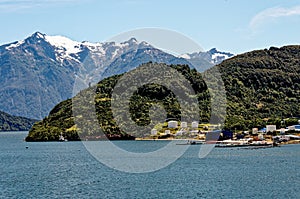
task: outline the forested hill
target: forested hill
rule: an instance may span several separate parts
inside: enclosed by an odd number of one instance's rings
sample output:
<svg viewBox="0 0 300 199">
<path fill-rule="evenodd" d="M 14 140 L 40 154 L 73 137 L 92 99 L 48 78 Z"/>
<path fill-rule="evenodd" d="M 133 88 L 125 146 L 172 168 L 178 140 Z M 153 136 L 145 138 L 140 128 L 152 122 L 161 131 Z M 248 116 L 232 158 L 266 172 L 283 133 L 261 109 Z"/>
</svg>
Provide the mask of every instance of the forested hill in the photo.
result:
<svg viewBox="0 0 300 199">
<path fill-rule="evenodd" d="M 41 121 L 35 124 L 30 131 L 26 141 L 33 141 L 58 140 L 61 131 L 68 140 L 78 140 L 81 138 L 93 139 L 100 136 L 97 130 L 90 121 L 94 121 L 93 119 L 81 120 L 79 128 L 74 122 L 74 117 L 78 118 L 76 123 L 82 118 L 89 117 L 89 113 L 92 115 L 95 109 L 90 110 L 88 105 L 94 103 L 87 100 L 87 104 L 84 100 L 90 96 L 96 94 L 94 101 L 96 103 L 96 114 L 101 128 L 110 139 L 131 139 L 132 137 L 121 130 L 116 123 L 111 108 L 112 93 L 118 81 L 124 75 L 117 75 L 105 79 L 99 82 L 95 88 L 91 87 L 82 91 L 72 99 L 64 101 L 55 106 L 48 116 Z M 132 119 L 137 125 L 144 126 L 149 124 L 151 120 L 149 116 L 149 111 L 153 104 L 158 104 L 163 105 L 168 118 L 175 118 L 180 119 L 181 115 L 180 106 L 176 96 L 168 89 L 170 85 L 167 87 L 155 84 L 147 84 L 138 89 L 131 97 L 129 107 Z M 209 95 L 205 84 L 200 74 L 194 69 L 190 69 L 188 65 L 168 65 L 162 63 L 158 64 L 163 67 L 170 67 L 176 70 L 184 76 L 190 83 L 194 90 L 199 101 L 199 106 L 202 111 L 202 117 L 205 122 L 209 122 Z M 140 66 L 137 71 L 144 66 L 143 75 L 147 76 L 151 76 L 152 70 L 146 71 L 158 63 L 147 63 Z M 77 102 L 76 107 L 81 110 L 83 114 L 88 112 L 84 117 L 81 113 L 74 116 L 72 111 L 74 102 Z M 181 85 L 183 80 L 175 78 L 173 82 L 165 82 L 175 85 Z M 132 81 L 143 81 L 143 78 L 139 78 Z M 182 89 L 182 93 L 188 93 L 188 91 Z M 128 78 L 129 83 L 133 78 Z M 156 111 L 152 116 L 155 118 Z M 125 86 L 128 84 L 125 81 Z M 78 137 L 77 133 L 81 134 Z"/>
<path fill-rule="evenodd" d="M 28 131 L 37 120 L 31 119 L 30 119 L 23 117 L 13 116 L 1 111 L 0 112 L 0 131 Z"/>
<path fill-rule="evenodd" d="M 225 124 L 224 128 L 234 130 L 249 130 L 254 127 L 262 128 L 267 124 L 275 124 L 280 127 L 282 119 L 294 117 L 300 115 L 299 103 L 300 101 L 300 46 L 288 46 L 280 48 L 273 48 L 255 51 L 236 56 L 223 62 L 217 66 L 221 74 L 225 86 L 227 101 L 227 108 Z M 72 100 L 68 100 L 60 103 L 51 111 L 49 116 L 34 125 L 27 138 L 28 141 L 49 140 L 57 140 L 59 136 L 60 132 L 64 132 L 68 139 L 75 140 L 79 138 L 76 131 L 83 132 L 74 123 L 74 118 L 72 114 Z M 139 125 L 148 124 L 150 119 L 148 112 L 151 103 L 147 102 L 159 101 L 163 104 L 168 113 L 168 117 L 180 118 L 180 109 L 175 97 L 172 93 L 161 86 L 155 85 L 150 85 L 146 88 L 142 88 L 131 98 L 130 109 L 132 112 L 132 117 Z M 96 105 L 96 110 L 99 122 L 106 133 L 111 136 L 119 135 L 123 135 L 113 119 L 110 107 L 111 103 L 111 94 L 115 84 L 122 75 L 110 77 L 99 82 L 97 86 Z M 210 105 L 209 94 L 200 74 L 197 71 L 189 69 L 188 66 L 173 65 L 171 66 L 183 74 L 190 82 L 196 93 L 199 104 L 201 118 L 201 122 L 205 123 L 209 121 L 210 115 Z M 82 96 L 90 92 L 88 89 L 81 92 Z M 85 110 L 84 104 L 81 110 Z"/>
<path fill-rule="evenodd" d="M 300 111 L 299 107 L 300 97 L 300 46 L 287 46 L 279 48 L 272 47 L 269 49 L 253 51 L 235 57 L 225 61 L 217 66 L 222 74 L 222 78 L 226 87 L 228 104 L 226 122 L 228 128 L 235 129 L 248 129 L 256 126 L 261 127 L 267 123 L 275 124 L 279 127 L 283 118 L 300 117 Z"/>
</svg>

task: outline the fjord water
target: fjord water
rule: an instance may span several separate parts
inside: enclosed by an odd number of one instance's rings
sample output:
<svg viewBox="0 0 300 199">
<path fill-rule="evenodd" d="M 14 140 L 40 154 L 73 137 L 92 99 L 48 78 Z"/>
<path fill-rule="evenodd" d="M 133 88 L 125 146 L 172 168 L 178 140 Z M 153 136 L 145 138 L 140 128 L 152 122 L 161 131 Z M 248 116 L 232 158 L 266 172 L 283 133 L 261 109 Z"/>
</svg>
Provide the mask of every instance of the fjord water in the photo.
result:
<svg viewBox="0 0 300 199">
<path fill-rule="evenodd" d="M 185 154 L 175 162 L 167 167 L 156 172 L 139 174 L 124 173 L 107 167 L 100 163 L 89 154 L 81 142 L 51 142 L 27 143 L 23 141 L 28 132 L 1 132 L 0 137 L 0 169 L 1 174 L 0 185 L 0 198 L 297 198 L 300 194 L 300 174 L 299 170 L 300 162 L 300 145 L 288 145 L 276 148 L 260 149 L 255 150 L 215 148 L 207 157 L 202 159 L 198 159 L 199 145 L 191 146 Z M 148 151 L 166 145 L 165 141 L 119 141 L 117 145 L 132 151 Z"/>
</svg>

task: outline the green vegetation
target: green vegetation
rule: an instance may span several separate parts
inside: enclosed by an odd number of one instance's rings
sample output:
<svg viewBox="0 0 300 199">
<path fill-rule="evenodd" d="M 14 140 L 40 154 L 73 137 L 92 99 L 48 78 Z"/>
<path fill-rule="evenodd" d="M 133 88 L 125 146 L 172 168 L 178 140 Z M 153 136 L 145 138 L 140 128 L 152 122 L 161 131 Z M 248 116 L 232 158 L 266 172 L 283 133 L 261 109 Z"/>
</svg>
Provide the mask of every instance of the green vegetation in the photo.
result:
<svg viewBox="0 0 300 199">
<path fill-rule="evenodd" d="M 23 117 L 13 116 L 1 111 L 0 112 L 0 131 L 28 131 L 33 125 L 37 120 L 31 119 L 30 119 Z"/>
<path fill-rule="evenodd" d="M 101 133 L 98 128 L 94 126 L 94 118 L 86 118 L 96 110 L 97 119 L 101 128 L 110 139 L 132 139 L 132 137 L 121 130 L 115 122 L 111 108 L 111 99 L 113 90 L 116 84 L 123 75 L 117 75 L 105 79 L 101 81 L 95 86 L 81 91 L 75 98 L 64 101 L 59 104 L 50 112 L 49 116 L 38 122 L 32 127 L 26 140 L 29 141 L 49 141 L 58 140 L 61 132 L 63 133 L 68 140 L 79 140 L 80 138 L 97 139 L 103 138 Z M 150 124 L 149 110 L 153 104 L 161 104 L 166 111 L 167 117 L 177 118 L 181 118 L 180 106 L 173 92 L 164 86 L 152 84 L 148 84 L 141 87 L 133 94 L 130 100 L 129 108 L 131 115 L 131 119 L 141 126 Z M 195 69 L 191 69 L 186 65 L 172 65 L 170 66 L 182 74 L 191 84 L 199 100 L 199 106 L 202 107 L 202 120 L 208 122 L 209 120 L 209 94 L 206 86 L 200 74 Z M 81 130 L 75 123 L 72 108 L 72 103 L 76 105 L 80 110 L 80 114 L 76 114 L 76 124 L 80 123 Z M 95 109 L 90 109 L 89 106 L 91 103 L 95 103 Z M 151 68 L 152 62 L 145 65 Z M 180 86 L 180 80 L 176 81 Z M 84 116 L 85 120 L 79 120 Z M 148 75 L 146 70 L 145 75 Z M 188 92 L 183 90 L 182 92 Z"/>
<path fill-rule="evenodd" d="M 225 61 L 217 67 L 222 74 L 222 78 L 226 87 L 228 104 L 226 122 L 225 126 L 229 129 L 246 130 L 256 127 L 262 127 L 268 124 L 276 124 L 278 128 L 282 125 L 288 124 L 281 124 L 282 118 L 300 117 L 299 105 L 300 99 L 300 46 L 287 46 L 280 48 L 273 48 L 246 53 Z"/>
<path fill-rule="evenodd" d="M 291 118 L 300 115 L 300 111 L 298 107 L 300 98 L 300 46 L 289 46 L 280 48 L 271 48 L 268 50 L 255 51 L 236 56 L 211 69 L 220 71 L 226 89 L 227 105 L 226 116 L 221 114 L 212 117 L 226 117 L 224 129 L 239 130 L 249 130 L 253 127 L 262 127 L 268 124 L 276 124 L 278 127 L 295 123 L 296 119 L 287 120 L 282 123 L 283 118 Z M 85 115 L 95 111 L 89 109 L 87 105 L 95 102 L 96 115 L 99 123 L 105 134 L 111 138 L 122 139 L 131 138 L 122 131 L 118 126 L 112 114 L 111 107 L 111 94 L 117 82 L 123 75 L 117 75 L 103 80 L 94 87 L 81 91 L 75 98 L 64 101 L 59 104 L 50 112 L 49 116 L 34 125 L 29 134 L 26 140 L 31 141 L 57 140 L 62 131 L 68 140 L 77 140 L 81 137 L 95 138 L 96 137 L 101 138 L 97 128 L 93 125 L 94 119 L 82 121 L 80 126 L 82 129 L 75 125 L 74 118 L 72 111 L 72 100 L 75 100 L 83 115 L 76 114 L 76 121 Z M 181 115 L 180 106 L 176 97 L 168 88 L 160 85 L 152 84 L 141 86 L 132 96 L 129 106 L 131 115 L 131 119 L 141 126 L 149 124 L 150 121 L 149 112 L 153 104 L 159 104 L 163 106 L 167 114 L 167 117 L 180 119 Z M 207 87 L 202 78 L 201 74 L 185 65 L 171 65 L 171 67 L 180 72 L 190 83 L 195 91 L 199 104 L 201 123 L 207 123 L 210 119 L 210 97 Z M 151 66 L 151 62 L 145 65 Z M 212 87 L 218 87 L 217 83 Z M 183 82 L 177 81 L 179 85 Z M 81 102 L 82 97 L 86 99 Z M 182 92 L 187 93 L 184 89 Z"/>
</svg>

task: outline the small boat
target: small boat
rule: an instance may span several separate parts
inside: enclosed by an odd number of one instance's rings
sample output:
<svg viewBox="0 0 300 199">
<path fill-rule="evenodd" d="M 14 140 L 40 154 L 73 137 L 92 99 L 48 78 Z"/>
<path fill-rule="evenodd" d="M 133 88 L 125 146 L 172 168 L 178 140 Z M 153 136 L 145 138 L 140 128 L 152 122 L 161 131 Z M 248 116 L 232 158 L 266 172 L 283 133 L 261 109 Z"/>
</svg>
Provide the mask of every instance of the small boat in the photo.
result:
<svg viewBox="0 0 300 199">
<path fill-rule="evenodd" d="M 66 140 L 62 134 L 62 131 L 59 137 L 59 141 L 63 142 L 68 141 L 67 138 Z"/>
</svg>

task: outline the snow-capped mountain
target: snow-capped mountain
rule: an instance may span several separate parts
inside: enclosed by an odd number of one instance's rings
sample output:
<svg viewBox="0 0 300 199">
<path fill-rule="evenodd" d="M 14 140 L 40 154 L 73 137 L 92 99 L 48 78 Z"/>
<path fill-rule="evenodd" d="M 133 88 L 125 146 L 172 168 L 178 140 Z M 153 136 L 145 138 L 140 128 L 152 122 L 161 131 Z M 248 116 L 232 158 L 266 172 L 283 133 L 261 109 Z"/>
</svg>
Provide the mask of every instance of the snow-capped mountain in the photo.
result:
<svg viewBox="0 0 300 199">
<path fill-rule="evenodd" d="M 34 47 L 38 52 L 42 52 L 41 51 L 40 47 L 45 49 L 47 48 L 51 54 L 50 58 L 54 61 L 65 67 L 71 67 L 75 75 L 80 78 L 85 82 L 89 82 L 95 79 L 94 81 L 95 82 L 99 81 L 101 77 L 95 78 L 95 75 L 100 76 L 103 71 L 116 59 L 120 57 L 122 54 L 136 51 L 137 49 L 154 48 L 145 42 L 139 42 L 133 38 L 129 40 L 122 43 L 109 42 L 103 43 L 91 43 L 86 41 L 82 42 L 77 42 L 65 37 L 61 36 L 50 36 L 37 32 L 30 37 L 24 40 L 5 45 L 5 50 L 12 51 L 17 51 L 21 50 L 26 55 L 31 56 L 30 51 L 26 50 L 28 45 L 34 45 Z"/>
<path fill-rule="evenodd" d="M 227 52 L 223 52 L 219 51 L 215 48 L 212 49 L 207 52 L 207 53 L 211 55 L 211 63 L 215 64 L 219 64 L 220 63 L 226 59 L 230 58 L 234 56 L 234 54 Z"/>
<path fill-rule="evenodd" d="M 158 49 L 143 41 L 138 41 L 133 38 L 121 43 L 112 42 L 94 43 L 85 41 L 78 42 L 62 36 L 50 36 L 37 32 L 23 40 L 0 46 L 0 73 L 1 77 L 0 82 L 1 86 L 0 109 L 11 114 L 16 115 L 40 119 L 47 115 L 54 105 L 61 101 L 71 97 L 77 92 L 92 83 L 95 83 L 106 77 L 117 74 L 129 71 L 146 62 L 163 62 L 169 64 L 187 64 L 202 71 L 227 58 L 231 57 L 232 54 L 221 53 L 215 49 L 205 52 L 200 52 L 179 56 L 175 56 Z"/>
<path fill-rule="evenodd" d="M 234 56 L 235 55 L 231 53 L 218 51 L 216 48 L 214 48 L 206 52 L 197 52 L 189 54 L 184 54 L 179 56 L 186 59 L 188 59 L 186 60 L 201 58 L 205 59 L 211 63 L 212 64 L 218 64 L 225 60 L 226 59 L 230 58 Z"/>
<path fill-rule="evenodd" d="M 180 56 L 190 62 L 198 71 L 202 72 L 206 70 L 215 65 L 219 64 L 223 61 L 234 56 L 235 55 L 231 53 L 218 51 L 216 48 L 214 48 L 210 50 L 205 52 L 198 52 L 187 54 L 189 53 L 180 55 Z"/>
</svg>

